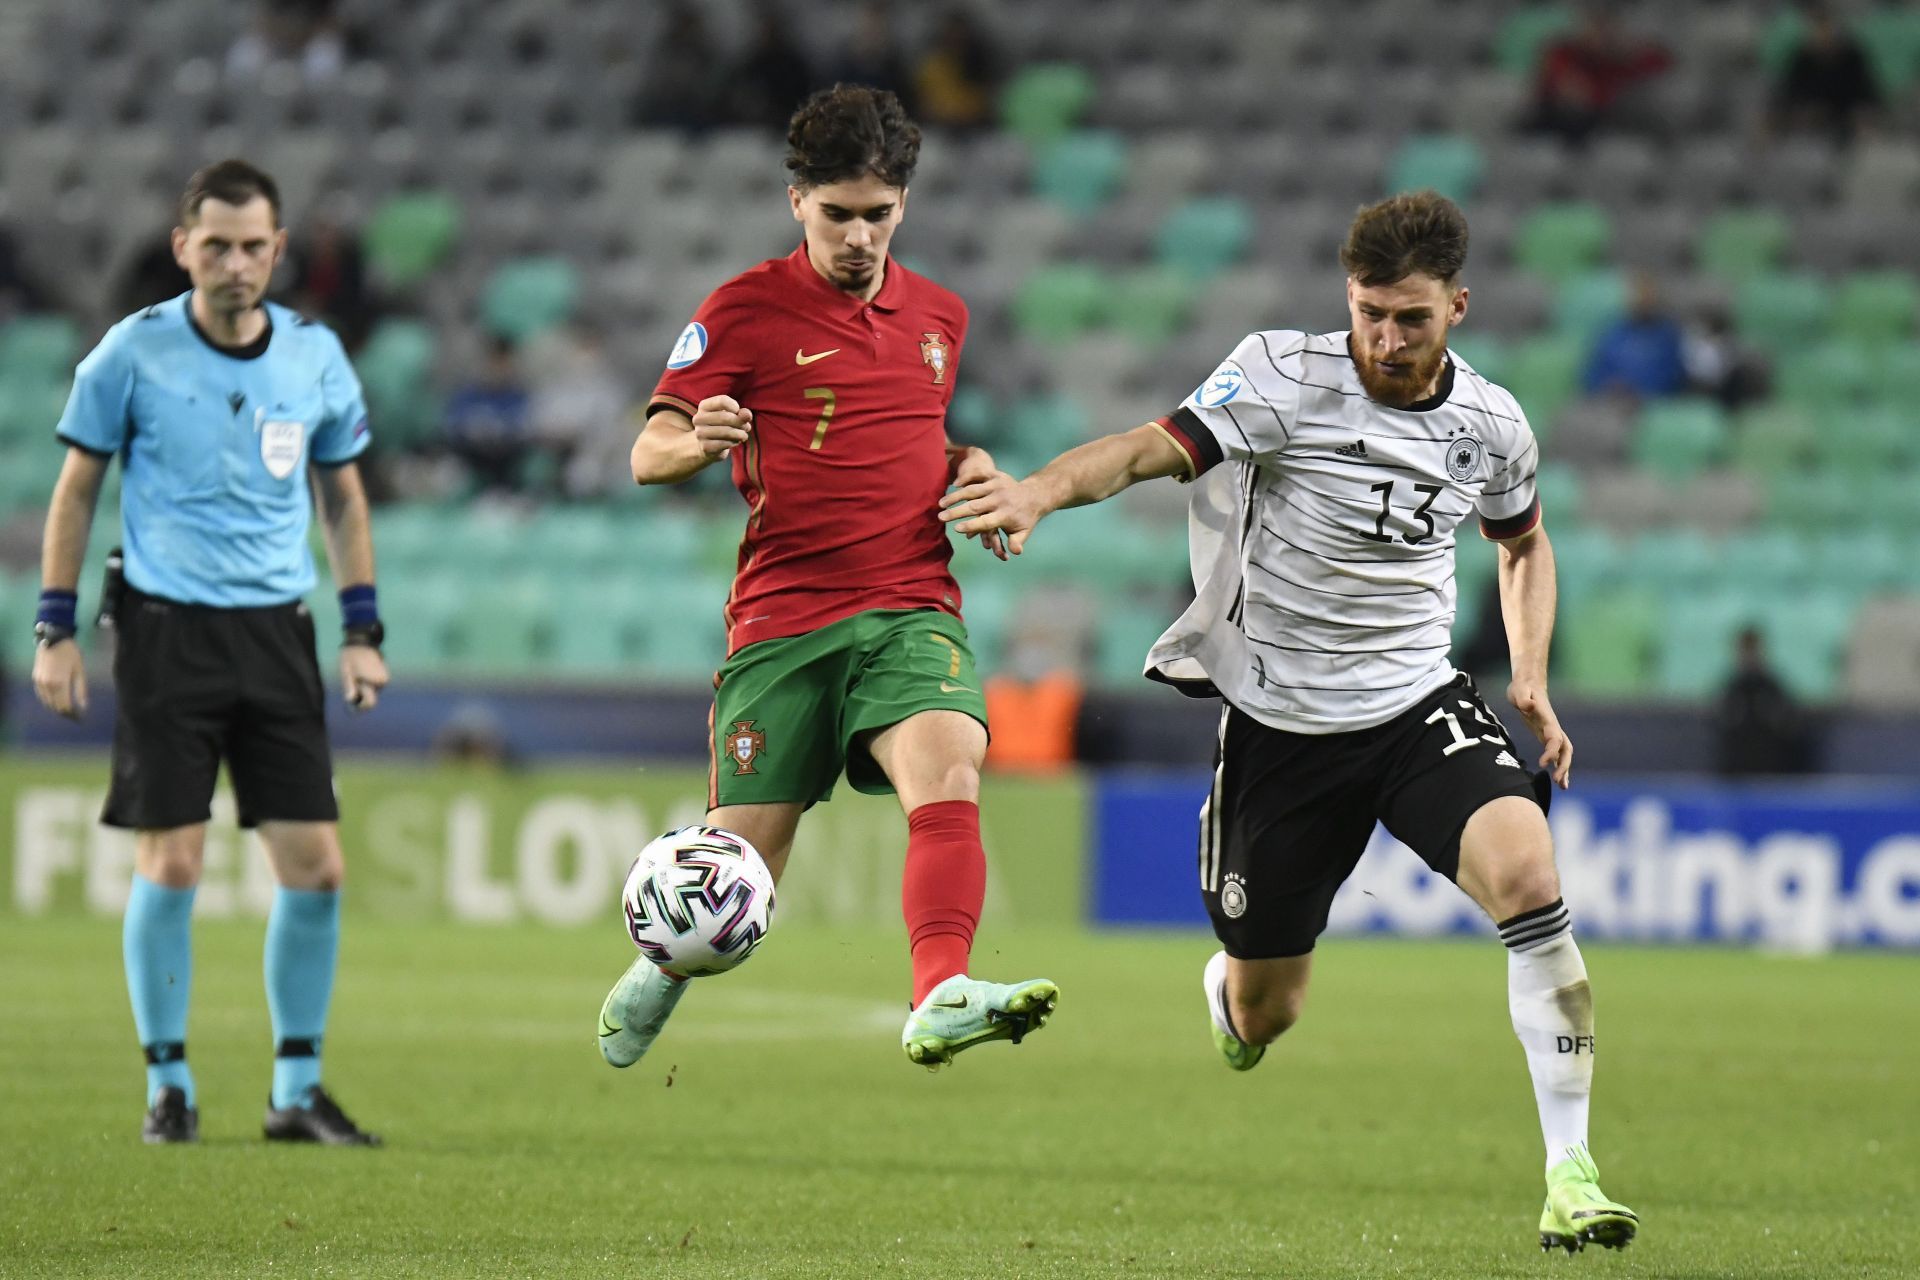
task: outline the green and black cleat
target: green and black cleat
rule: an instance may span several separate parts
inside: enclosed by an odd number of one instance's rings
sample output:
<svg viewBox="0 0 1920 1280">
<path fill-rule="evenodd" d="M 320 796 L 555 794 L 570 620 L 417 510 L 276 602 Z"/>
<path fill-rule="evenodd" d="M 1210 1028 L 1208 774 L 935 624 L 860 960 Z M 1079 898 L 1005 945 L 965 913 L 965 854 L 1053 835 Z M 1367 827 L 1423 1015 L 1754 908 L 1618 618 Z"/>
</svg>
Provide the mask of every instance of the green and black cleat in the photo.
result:
<svg viewBox="0 0 1920 1280">
<path fill-rule="evenodd" d="M 1572 1254 L 1592 1243 L 1608 1249 L 1623 1249 L 1637 1235 L 1638 1217 L 1631 1210 L 1608 1199 L 1597 1185 L 1597 1167 L 1583 1144 L 1567 1148 L 1567 1158 L 1554 1166 L 1547 1175 L 1548 1189 L 1539 1229 L 1539 1239 L 1543 1252 L 1561 1248 Z"/>
</svg>

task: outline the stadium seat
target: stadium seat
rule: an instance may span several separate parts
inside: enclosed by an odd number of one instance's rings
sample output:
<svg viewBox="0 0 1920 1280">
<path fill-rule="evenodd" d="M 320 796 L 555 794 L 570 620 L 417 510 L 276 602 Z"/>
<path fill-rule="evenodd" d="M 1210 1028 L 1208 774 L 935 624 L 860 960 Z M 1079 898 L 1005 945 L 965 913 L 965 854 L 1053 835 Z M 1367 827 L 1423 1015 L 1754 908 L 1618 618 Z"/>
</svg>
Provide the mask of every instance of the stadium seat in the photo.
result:
<svg viewBox="0 0 1920 1280">
<path fill-rule="evenodd" d="M 1768 528 L 1728 538 L 1721 544 L 1717 558 L 1718 576 L 1729 586 L 1757 600 L 1774 593 L 1797 590 L 1812 581 L 1814 562 L 1807 538 L 1782 528 Z"/>
<path fill-rule="evenodd" d="M 1624 313 L 1627 302 L 1628 286 L 1625 276 L 1615 270 L 1598 270 L 1575 275 L 1560 282 L 1554 306 L 1554 323 L 1557 331 L 1571 336 L 1588 345 Z"/>
<path fill-rule="evenodd" d="M 1024 68 L 1007 83 L 1000 96 L 1000 117 L 1006 128 L 1035 148 L 1047 144 L 1074 127 L 1096 97 L 1096 85 L 1091 72 L 1075 63 L 1037 63 Z"/>
<path fill-rule="evenodd" d="M 1769 478 L 1768 512 L 1771 519 L 1789 528 L 1806 531 L 1839 528 L 1857 523 L 1860 498 L 1858 486 L 1848 477 L 1826 470 L 1809 472 L 1781 472 Z"/>
<path fill-rule="evenodd" d="M 490 332 L 519 342 L 553 328 L 566 320 L 573 310 L 579 291 L 578 275 L 568 261 L 559 257 L 523 258 L 503 264 L 488 280 L 481 302 L 482 318 Z"/>
<path fill-rule="evenodd" d="M 1886 5 L 1873 8 L 1860 15 L 1854 25 L 1862 47 L 1873 67 L 1880 89 L 1888 98 L 1899 99 L 1920 79 L 1920 13 L 1909 6 Z"/>
<path fill-rule="evenodd" d="M 1562 280 L 1599 267 L 1611 243 L 1611 225 L 1606 211 L 1592 203 L 1543 204 L 1526 215 L 1517 230 L 1513 253 L 1516 265 L 1552 280 Z"/>
<path fill-rule="evenodd" d="M 405 449 L 419 447 L 437 438 L 440 428 L 440 403 L 433 377 L 436 359 L 434 329 L 426 322 L 391 317 L 378 323 L 354 361 L 368 401 L 370 420 L 376 444 L 384 448 Z"/>
<path fill-rule="evenodd" d="M 1510 76 L 1530 79 L 1536 70 L 1540 55 L 1549 42 L 1573 25 L 1573 15 L 1569 9 L 1557 4 L 1519 6 L 1513 9 L 1495 35 L 1493 51 L 1495 64 Z"/>
<path fill-rule="evenodd" d="M 1545 462 L 1540 466 L 1536 475 L 1536 486 L 1543 513 L 1550 513 L 1555 522 L 1571 524 L 1579 520 L 1581 512 L 1582 488 L 1581 478 L 1577 469 L 1564 464 Z"/>
<path fill-rule="evenodd" d="M 1875 390 L 1870 351 L 1857 342 L 1833 340 L 1783 352 L 1776 365 L 1775 394 L 1784 402 L 1821 418 L 1841 408 L 1851 409 Z"/>
<path fill-rule="evenodd" d="M 1462 204 L 1470 202 L 1479 189 L 1484 162 L 1480 147 L 1472 138 L 1459 135 L 1426 135 L 1409 136 L 1393 158 L 1387 177 L 1387 190 L 1397 193 L 1431 188 Z"/>
<path fill-rule="evenodd" d="M 1632 456 L 1636 462 L 1671 480 L 1689 478 L 1727 455 L 1728 433 L 1724 412 L 1710 400 L 1679 399 L 1654 403 L 1646 409 L 1633 441 Z"/>
<path fill-rule="evenodd" d="M 1701 230 L 1696 252 L 1696 261 L 1701 268 L 1725 280 L 1737 283 L 1778 269 L 1792 232 L 1785 216 L 1773 208 L 1728 209 L 1712 217 Z"/>
<path fill-rule="evenodd" d="M 1825 331 L 1831 316 L 1831 297 L 1823 280 L 1808 274 L 1780 273 L 1755 275 L 1740 283 L 1735 296 L 1735 317 L 1739 333 L 1777 355 L 1818 341 Z"/>
<path fill-rule="evenodd" d="M 1839 687 L 1844 644 L 1858 610 L 1858 599 L 1832 590 L 1801 592 L 1788 599 L 1773 598 L 1762 605 L 1763 626 L 1769 642 L 1769 654 L 1782 679 L 1799 697 L 1820 702 L 1831 698 Z"/>
<path fill-rule="evenodd" d="M 1034 192 L 1073 214 L 1085 216 L 1102 206 L 1126 179 L 1127 145 L 1118 133 L 1101 130 L 1082 130 L 1060 136 L 1038 152 L 1033 177 Z"/>
<path fill-rule="evenodd" d="M 1736 636 L 1742 628 L 1758 621 L 1757 603 L 1744 593 L 1715 591 L 1678 594 L 1667 597 L 1663 606 L 1655 674 L 1655 691 L 1671 697 L 1702 701 L 1713 697 L 1724 684 L 1734 665 Z"/>
<path fill-rule="evenodd" d="M 1892 405 L 1906 404 L 1911 400 L 1915 387 L 1920 386 L 1920 340 L 1878 350 L 1868 365 L 1873 380 L 1872 395 L 1880 403 Z"/>
<path fill-rule="evenodd" d="M 1845 696 L 1850 705 L 1882 712 L 1920 710 L 1920 594 L 1875 600 L 1863 608 L 1848 648 L 1845 673 Z"/>
<path fill-rule="evenodd" d="M 1023 284 L 1013 306 L 1015 323 L 1022 336 L 1052 346 L 1068 342 L 1105 321 L 1111 313 L 1113 293 L 1109 279 L 1094 267 L 1077 264 L 1061 264 L 1036 270 Z"/>
<path fill-rule="evenodd" d="M 374 211 L 361 238 L 370 268 L 391 288 L 406 288 L 421 282 L 452 253 L 459 236 L 461 221 L 459 205 L 447 195 L 429 191 L 416 191 L 392 196 Z"/>
<path fill-rule="evenodd" d="M 1450 351 L 1461 358 L 1465 364 L 1483 377 L 1497 384 L 1505 385 L 1507 379 L 1508 343 L 1499 335 L 1483 332 L 1463 332 L 1456 330 L 1449 334 L 1448 343 Z"/>
<path fill-rule="evenodd" d="M 1801 407 L 1788 403 L 1772 403 L 1745 411 L 1740 417 L 1732 434 L 1731 452 L 1734 463 L 1764 477 L 1802 472 L 1810 465 L 1816 445 L 1816 430 L 1812 416 Z"/>
<path fill-rule="evenodd" d="M 1163 345 L 1186 326 L 1199 282 L 1194 276 L 1170 268 L 1156 267 L 1126 273 L 1117 280 L 1111 296 L 1110 325 L 1143 348 L 1154 349 Z"/>
<path fill-rule="evenodd" d="M 1916 333 L 1916 316 L 1920 314 L 1920 285 L 1913 276 L 1902 271 L 1855 274 L 1843 281 L 1834 297 L 1833 332 L 1835 338 L 1873 348 L 1911 341 Z"/>
<path fill-rule="evenodd" d="M 1642 695 L 1651 683 L 1661 610 L 1659 598 L 1643 590 L 1627 588 L 1594 592 L 1577 605 L 1570 601 L 1564 626 L 1557 629 L 1555 648 L 1559 666 L 1571 688 L 1583 696 L 1620 698 Z"/>
<path fill-rule="evenodd" d="M 9 380 L 67 382 L 80 356 L 80 335 L 76 324 L 64 315 L 21 315 L 0 328 L 0 377 Z"/>
<path fill-rule="evenodd" d="M 1536 427 L 1555 416 L 1575 395 L 1586 353 L 1579 341 L 1563 336 L 1553 335 L 1530 338 L 1513 346 L 1508 353 L 1506 385 Z"/>
<path fill-rule="evenodd" d="M 1165 267 L 1201 280 L 1213 276 L 1244 257 L 1252 236 L 1253 218 L 1245 203 L 1237 198 L 1225 196 L 1189 200 L 1176 208 L 1163 225 L 1155 239 L 1156 259 Z"/>
</svg>

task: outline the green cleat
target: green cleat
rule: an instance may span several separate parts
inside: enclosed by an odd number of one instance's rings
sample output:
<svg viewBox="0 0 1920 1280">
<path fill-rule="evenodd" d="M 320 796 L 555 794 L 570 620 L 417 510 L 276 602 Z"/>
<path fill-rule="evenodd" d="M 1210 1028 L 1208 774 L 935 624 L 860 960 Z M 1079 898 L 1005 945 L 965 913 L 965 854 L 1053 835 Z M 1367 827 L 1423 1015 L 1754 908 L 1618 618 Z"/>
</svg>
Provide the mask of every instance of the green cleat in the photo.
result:
<svg viewBox="0 0 1920 1280">
<path fill-rule="evenodd" d="M 602 1055 L 611 1067 L 623 1068 L 633 1065 L 648 1051 L 687 988 L 688 980 L 673 981 L 644 956 L 637 958 L 611 990 L 600 1012 L 599 1044 Z"/>
<path fill-rule="evenodd" d="M 1221 951 L 1215 953 L 1206 964 L 1203 974 L 1203 987 L 1210 1014 L 1210 1027 L 1215 1046 L 1231 1069 L 1244 1072 L 1250 1070 L 1262 1060 L 1267 1046 L 1246 1043 L 1225 1028 L 1230 1024 L 1225 1002 L 1226 953 Z"/>
<path fill-rule="evenodd" d="M 1555 1165 L 1547 1174 L 1547 1196 L 1540 1223 L 1539 1238 L 1543 1252 L 1559 1247 L 1573 1254 L 1590 1243 L 1611 1249 L 1624 1248 L 1637 1234 L 1638 1218 L 1631 1210 L 1608 1199 L 1597 1185 L 1597 1168 L 1583 1143 L 1567 1148 L 1567 1158 Z"/>
<path fill-rule="evenodd" d="M 1004 1038 L 1019 1044 L 1025 1035 L 1042 1027 L 1057 1006 L 1058 990 L 1054 983 L 1042 978 L 1014 984 L 998 984 L 975 980 L 961 974 L 942 981 L 908 1017 L 902 1035 L 903 1050 L 912 1062 L 934 1069 L 951 1061 L 954 1055 L 977 1044 Z"/>
</svg>

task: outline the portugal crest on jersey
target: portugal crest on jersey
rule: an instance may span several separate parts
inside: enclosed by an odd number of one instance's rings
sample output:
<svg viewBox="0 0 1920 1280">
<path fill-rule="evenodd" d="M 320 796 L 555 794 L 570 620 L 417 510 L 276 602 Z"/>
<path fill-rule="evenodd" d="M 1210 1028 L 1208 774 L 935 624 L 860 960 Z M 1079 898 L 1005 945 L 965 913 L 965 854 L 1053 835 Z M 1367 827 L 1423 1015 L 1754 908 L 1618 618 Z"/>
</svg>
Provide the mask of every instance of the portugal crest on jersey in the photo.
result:
<svg viewBox="0 0 1920 1280">
<path fill-rule="evenodd" d="M 765 734 L 754 728 L 755 721 L 744 720 L 734 723 L 728 735 L 728 753 L 734 762 L 736 776 L 755 775 L 754 761 L 765 749 Z"/>
<path fill-rule="evenodd" d="M 927 332 L 923 334 L 925 340 L 920 346 L 924 362 L 933 370 L 933 380 L 936 385 L 944 385 L 947 370 L 949 366 L 949 347 L 943 340 L 939 332 Z"/>
</svg>

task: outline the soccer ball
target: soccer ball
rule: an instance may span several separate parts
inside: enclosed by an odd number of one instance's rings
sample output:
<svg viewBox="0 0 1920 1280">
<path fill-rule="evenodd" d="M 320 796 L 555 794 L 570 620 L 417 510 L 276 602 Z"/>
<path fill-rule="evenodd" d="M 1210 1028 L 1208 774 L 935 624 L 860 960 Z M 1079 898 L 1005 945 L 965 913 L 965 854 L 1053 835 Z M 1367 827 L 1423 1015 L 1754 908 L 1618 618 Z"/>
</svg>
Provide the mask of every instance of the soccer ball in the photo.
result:
<svg viewBox="0 0 1920 1280">
<path fill-rule="evenodd" d="M 739 835 L 713 827 L 689 826 L 661 835 L 640 852 L 628 874 L 622 892 L 622 910 L 627 932 L 640 951 L 657 966 L 688 977 L 721 974 L 739 966 L 757 949 L 768 929 L 775 904 L 775 885 L 769 869 L 752 845 Z"/>
</svg>

